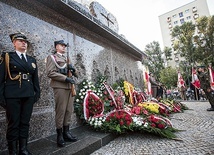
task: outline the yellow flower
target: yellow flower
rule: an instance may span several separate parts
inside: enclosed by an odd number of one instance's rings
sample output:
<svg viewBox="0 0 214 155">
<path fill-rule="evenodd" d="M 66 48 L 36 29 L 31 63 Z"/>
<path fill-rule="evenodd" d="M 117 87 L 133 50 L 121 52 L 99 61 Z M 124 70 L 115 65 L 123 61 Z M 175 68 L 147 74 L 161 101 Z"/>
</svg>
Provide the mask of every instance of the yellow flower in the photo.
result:
<svg viewBox="0 0 214 155">
<path fill-rule="evenodd" d="M 133 103 L 133 98 L 132 94 L 134 90 L 134 86 L 128 82 L 126 81 L 124 81 L 124 89 L 125 95 L 129 97 L 129 101 L 132 105 Z"/>
<path fill-rule="evenodd" d="M 159 104 L 158 104 L 154 102 L 155 103 L 151 102 L 143 102 L 145 103 L 140 103 L 137 105 L 143 107 L 151 112 L 158 114 L 159 112 Z"/>
</svg>

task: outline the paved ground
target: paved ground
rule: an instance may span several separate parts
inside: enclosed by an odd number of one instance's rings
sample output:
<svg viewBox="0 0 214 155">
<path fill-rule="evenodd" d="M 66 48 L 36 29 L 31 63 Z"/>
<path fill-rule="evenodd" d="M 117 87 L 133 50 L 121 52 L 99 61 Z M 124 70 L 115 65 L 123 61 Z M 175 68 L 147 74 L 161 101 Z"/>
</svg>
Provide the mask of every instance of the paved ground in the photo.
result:
<svg viewBox="0 0 214 155">
<path fill-rule="evenodd" d="M 112 141 L 98 150 L 92 153 L 91 155 L 214 155 L 214 111 L 208 112 L 205 110 L 210 107 L 209 102 L 183 102 L 192 110 L 187 110 L 183 113 L 173 114 L 171 120 L 175 128 L 180 129 L 185 131 L 177 132 L 176 134 L 182 141 L 171 140 L 148 134 L 144 134 L 136 133 L 121 136 Z"/>
</svg>

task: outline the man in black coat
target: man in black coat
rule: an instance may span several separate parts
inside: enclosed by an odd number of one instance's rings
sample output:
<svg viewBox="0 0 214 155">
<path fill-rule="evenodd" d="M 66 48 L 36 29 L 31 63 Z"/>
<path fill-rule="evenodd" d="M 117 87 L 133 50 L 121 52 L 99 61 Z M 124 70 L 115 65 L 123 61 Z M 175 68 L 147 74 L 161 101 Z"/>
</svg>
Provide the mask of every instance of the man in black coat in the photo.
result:
<svg viewBox="0 0 214 155">
<path fill-rule="evenodd" d="M 28 43 L 26 36 L 20 33 L 17 33 L 9 35 L 15 49 L 15 51 L 10 52 L 6 53 L 2 53 L 0 60 L 0 105 L 6 110 L 7 126 L 7 130 L 6 137 L 8 144 L 9 155 L 14 155 L 18 154 L 17 151 L 17 145 L 19 141 L 19 155 L 31 155 L 27 148 L 27 142 L 29 131 L 29 124 L 33 109 L 34 104 L 40 97 L 40 90 L 38 76 L 38 70 L 35 58 L 27 55 L 26 54 Z"/>
</svg>

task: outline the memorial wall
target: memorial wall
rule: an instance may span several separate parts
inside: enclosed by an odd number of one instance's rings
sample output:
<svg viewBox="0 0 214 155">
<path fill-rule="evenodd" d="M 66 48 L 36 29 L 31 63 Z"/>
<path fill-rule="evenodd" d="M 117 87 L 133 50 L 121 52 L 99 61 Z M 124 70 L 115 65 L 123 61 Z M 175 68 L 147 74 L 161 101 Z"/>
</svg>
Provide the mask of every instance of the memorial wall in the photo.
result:
<svg viewBox="0 0 214 155">
<path fill-rule="evenodd" d="M 108 77 L 107 83 L 112 84 L 117 80 L 121 78 L 126 80 L 143 90 L 143 67 L 141 61 L 145 54 L 128 41 L 121 35 L 118 34 L 119 27 L 116 18 L 97 2 L 92 2 L 87 6 L 74 1 L 62 0 L 8 0 L 0 0 L 0 52 L 13 52 L 14 50 L 10 39 L 9 34 L 17 32 L 22 32 L 27 36 L 30 41 L 27 53 L 35 57 L 36 58 L 39 70 L 39 79 L 41 90 L 41 99 L 35 104 L 31 121 L 29 142 L 31 141 L 46 137 L 56 133 L 55 128 L 55 122 L 54 101 L 52 88 L 49 85 L 50 80 L 46 75 L 45 69 L 46 57 L 50 54 L 54 52 L 54 41 L 63 39 L 70 45 L 67 50 L 71 58 L 73 64 L 78 71 L 79 75 L 77 86 L 82 80 L 87 79 L 91 80 L 93 83 L 100 74 Z M 6 123 L 5 112 L 3 108 L 0 108 L 0 145 L 0 150 L 6 149 L 6 139 L 5 135 L 6 131 Z M 72 127 L 82 125 L 74 113 L 72 116 Z"/>
</svg>

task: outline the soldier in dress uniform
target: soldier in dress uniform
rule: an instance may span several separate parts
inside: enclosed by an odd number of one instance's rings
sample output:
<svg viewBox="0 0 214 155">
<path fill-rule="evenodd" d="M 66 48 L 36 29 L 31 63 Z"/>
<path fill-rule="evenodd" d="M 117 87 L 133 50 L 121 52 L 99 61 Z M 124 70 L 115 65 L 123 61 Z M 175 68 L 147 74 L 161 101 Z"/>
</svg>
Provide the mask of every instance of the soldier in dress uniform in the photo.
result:
<svg viewBox="0 0 214 155">
<path fill-rule="evenodd" d="M 149 77 L 150 75 L 149 80 L 151 84 L 152 93 L 152 97 L 156 98 L 157 96 L 158 87 L 160 86 L 158 82 L 156 80 L 152 72 L 151 74 L 150 72 Z"/>
<path fill-rule="evenodd" d="M 69 72 L 73 74 L 71 75 L 77 76 L 76 71 L 72 65 L 71 66 L 70 60 L 64 55 L 66 51 L 66 48 L 67 44 L 63 41 L 65 40 L 58 40 L 60 41 L 55 41 L 54 44 L 56 51 L 54 54 L 48 56 L 47 58 L 46 67 L 47 75 L 51 80 L 50 85 L 53 89 L 55 101 L 55 120 L 57 135 L 57 144 L 60 148 L 61 147 L 65 146 L 65 141 L 74 142 L 78 139 L 69 132 L 69 127 L 71 120 L 71 116 L 73 112 L 74 108 L 73 107 L 74 96 L 73 92 L 75 92 L 75 88 L 73 87 L 75 83 L 75 82 L 72 77 L 69 76 Z"/>
<path fill-rule="evenodd" d="M 212 89 L 210 85 L 210 79 L 209 72 L 206 68 L 205 70 L 205 66 L 201 65 L 203 66 L 198 66 L 198 77 L 200 81 L 200 86 L 202 90 L 203 88 L 204 94 L 205 92 L 206 97 L 209 102 L 211 106 L 211 107 L 206 110 L 209 111 L 214 111 L 214 94 Z"/>
<path fill-rule="evenodd" d="M 10 52 L 6 53 L 2 53 L 0 60 L 0 105 L 6 110 L 7 126 L 6 138 L 8 143 L 8 149 L 10 155 L 16 155 L 18 151 L 17 145 L 19 141 L 19 155 L 31 155 L 27 148 L 27 142 L 29 131 L 29 124 L 33 109 L 34 104 L 40 97 L 40 90 L 38 76 L 38 70 L 35 58 L 27 55 L 26 54 L 28 43 L 27 39 L 25 35 L 21 33 L 17 33 L 9 35 L 15 49 L 15 51 Z"/>
</svg>

